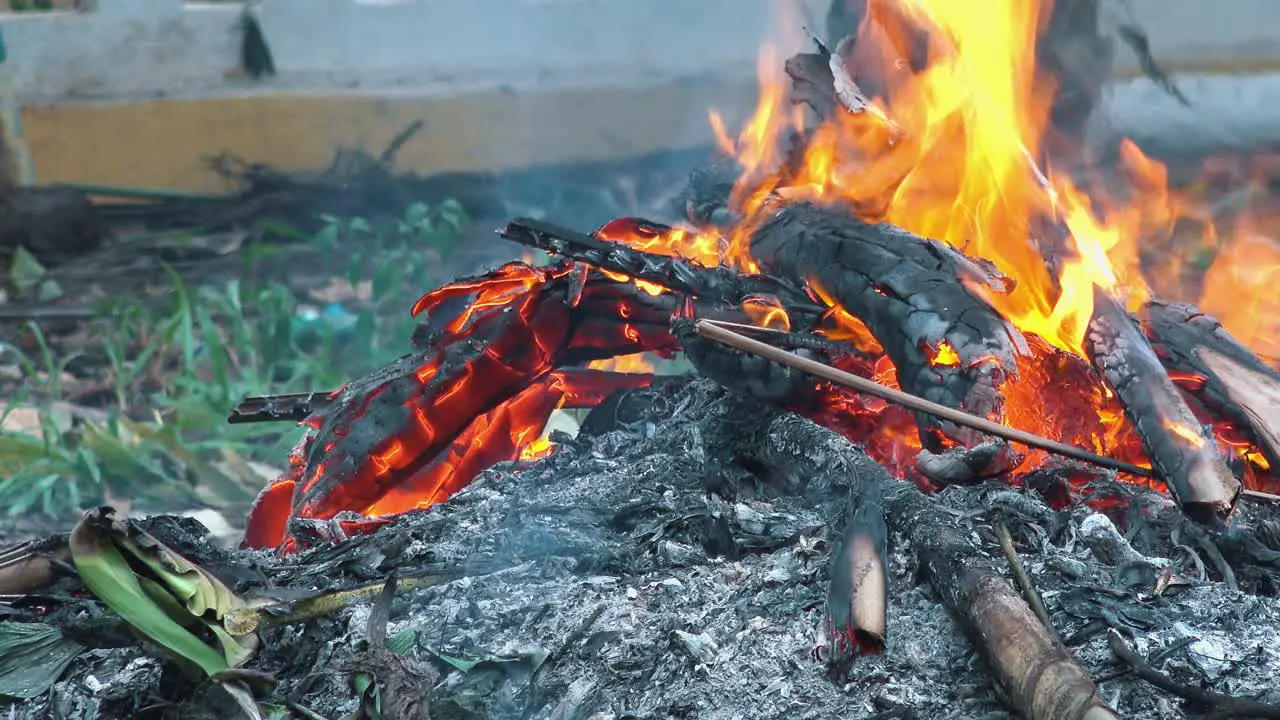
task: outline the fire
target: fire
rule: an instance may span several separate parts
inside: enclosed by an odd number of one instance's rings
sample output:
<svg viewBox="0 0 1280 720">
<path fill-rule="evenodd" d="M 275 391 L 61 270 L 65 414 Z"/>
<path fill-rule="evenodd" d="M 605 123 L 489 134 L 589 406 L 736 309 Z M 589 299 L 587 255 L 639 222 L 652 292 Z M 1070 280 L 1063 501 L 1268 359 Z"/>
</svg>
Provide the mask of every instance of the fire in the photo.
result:
<svg viewBox="0 0 1280 720">
<path fill-rule="evenodd" d="M 784 178 L 776 148 L 783 132 L 803 125 L 787 104 L 785 82 L 771 53 L 764 53 L 762 97 L 755 114 L 735 140 L 729 138 L 718 115 L 712 119 L 721 146 L 737 155 L 745 170 L 732 198 L 737 210 L 749 219 L 733 232 L 725 258 L 731 262 L 745 255 L 743 246 L 769 196 L 818 201 L 844 200 L 861 209 L 866 219 L 887 221 L 991 261 L 1016 283 L 1009 293 L 996 296 L 975 287 L 1021 330 L 1041 336 L 1060 349 L 1080 354 L 1096 286 L 1121 295 L 1134 305 L 1146 297 L 1141 277 L 1136 275 L 1136 235 L 1147 215 L 1123 206 L 1107 207 L 1106 222 L 1068 176 L 1045 172 L 1036 161 L 1047 125 L 1053 86 L 1035 67 L 1035 39 L 1051 8 L 1051 2 L 992 0 L 981 13 L 951 0 L 870 0 L 853 55 L 844 61 L 852 81 L 870 80 L 883 85 L 883 96 L 871 99 L 866 112 L 842 112 L 812 131 L 801 165 Z M 913 71 L 910 54 L 924 37 L 930 62 Z M 1030 229 L 1039 225 L 1068 236 L 1033 242 Z M 1054 276 L 1045 260 L 1046 248 L 1061 256 L 1061 271 Z"/>
<path fill-rule="evenodd" d="M 549 439 L 544 437 L 529 443 L 520 449 L 518 459 L 525 461 L 530 461 L 539 459 L 548 456 L 554 449 L 554 444 Z"/>
<path fill-rule="evenodd" d="M 1277 342 L 1280 307 L 1275 290 L 1280 279 L 1280 242 L 1271 237 L 1250 232 L 1247 221 L 1219 254 L 1205 275 L 1203 294 L 1198 305 L 1201 309 L 1217 318 L 1231 334 L 1261 355 L 1273 358 L 1280 357 L 1280 346 Z"/>
<path fill-rule="evenodd" d="M 1151 467 L 1122 407 L 1085 359 L 1084 340 L 1100 292 L 1134 309 L 1151 295 L 1138 252 L 1148 238 L 1168 237 L 1178 220 L 1196 218 L 1217 242 L 1205 203 L 1169 189 L 1166 170 L 1129 143 L 1121 151 L 1129 192 L 1112 196 L 1054 169 L 1044 158 L 1054 85 L 1035 65 L 1037 36 L 1052 10 L 1052 0 L 987 0 L 980 12 L 954 0 L 871 0 L 852 50 L 838 61 L 848 82 L 869 93 L 814 126 L 792 101 L 779 59 L 767 51 L 760 58 L 761 99 L 754 113 L 735 137 L 714 111 L 710 119 L 720 147 L 744 168 L 728 200 L 736 223 L 729 229 L 672 228 L 628 217 L 600 227 L 595 238 L 709 266 L 724 264 L 746 273 L 760 273 L 748 241 L 780 204 L 803 201 L 852 207 L 863 220 L 889 222 L 994 264 L 1011 282 L 1006 289 L 965 281 L 1026 337 L 1027 349 L 1011 369 L 1002 358 L 969 358 L 947 341 L 919 349 L 938 376 L 963 364 L 1011 378 L 999 386 L 1007 424 L 1141 466 Z M 430 352 L 363 389 L 341 422 L 312 424 L 316 433 L 294 454 L 287 474 L 265 491 L 250 519 L 252 544 L 278 545 L 290 517 L 331 518 L 347 510 L 376 518 L 439 503 L 496 462 L 543 457 L 553 449 L 542 433 L 554 409 L 593 406 L 617 388 L 645 387 L 653 379 L 652 351 L 669 358 L 677 346 L 669 331 L 671 291 L 657 284 L 568 261 L 545 269 L 514 263 L 482 278 L 457 281 L 425 295 L 413 309 Z M 1280 244 L 1259 217 L 1243 216 L 1211 266 L 1200 306 L 1221 318 L 1229 331 L 1257 349 L 1275 340 L 1273 288 L 1280 263 Z M 874 458 L 899 475 L 911 478 L 922 443 L 915 415 L 899 407 L 822 384 L 807 416 L 865 445 Z M 827 309 L 814 331 L 856 349 L 834 360 L 840 368 L 898 389 L 899 371 L 866 324 L 841 306 L 830 289 L 809 278 L 807 292 Z M 738 309 L 758 327 L 790 331 L 794 320 L 774 297 L 748 297 Z M 1228 423 L 1217 423 L 1212 434 L 1259 472 L 1268 470 L 1267 460 Z M 375 410 L 397 425 L 376 441 L 350 427 Z M 1203 430 L 1170 424 L 1167 429 L 1197 449 L 1209 445 Z M 803 134 L 801 153 L 782 151 L 783 139 Z M 1174 377 L 1179 386 L 1192 392 L 1205 378 Z M 1030 452 L 1022 469 L 1044 465 L 1046 454 Z"/>
<path fill-rule="evenodd" d="M 625 373 L 642 374 L 655 372 L 656 368 L 647 353 L 634 353 L 636 354 L 625 355 L 593 361 L 588 365 L 589 369 Z"/>
<path fill-rule="evenodd" d="M 937 366 L 951 367 L 958 366 L 962 360 L 954 347 L 944 340 L 935 348 L 925 348 L 930 357 L 930 364 Z"/>
<path fill-rule="evenodd" d="M 1192 446 L 1196 448 L 1203 448 L 1207 445 L 1204 437 L 1195 429 L 1180 423 L 1170 421 L 1166 421 L 1165 427 Z"/>
<path fill-rule="evenodd" d="M 752 297 L 743 302 L 742 309 L 756 326 L 786 331 L 791 331 L 791 321 L 789 315 L 776 299 L 765 297 Z"/>
</svg>

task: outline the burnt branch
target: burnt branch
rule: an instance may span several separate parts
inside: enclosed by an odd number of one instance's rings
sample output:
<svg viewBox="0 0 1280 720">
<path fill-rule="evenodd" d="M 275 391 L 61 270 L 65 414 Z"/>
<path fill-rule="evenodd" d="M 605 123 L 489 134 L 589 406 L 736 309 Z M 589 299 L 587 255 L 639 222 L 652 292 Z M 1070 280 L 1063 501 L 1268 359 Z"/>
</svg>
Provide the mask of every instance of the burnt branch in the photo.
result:
<svg viewBox="0 0 1280 720">
<path fill-rule="evenodd" d="M 799 416 L 779 412 L 743 397 L 726 413 L 717 441 L 729 445 L 737 457 L 776 469 L 800 481 L 818 485 L 846 485 L 855 493 L 882 491 L 887 524 L 908 541 L 932 587 L 986 656 L 1014 709 L 1036 720 L 1103 719 L 1116 717 L 1098 695 L 1094 684 L 1061 644 L 1057 643 L 999 571 L 970 540 L 971 533 L 910 484 L 891 479 L 887 471 L 844 438 Z"/>
<path fill-rule="evenodd" d="M 1125 414 L 1138 434 L 1156 473 L 1188 516 L 1208 524 L 1217 524 L 1234 508 L 1241 486 L 1226 464 L 1211 433 L 1202 427 L 1162 365 L 1142 329 L 1110 295 L 1099 290 L 1095 295 L 1095 308 L 1086 339 L 1086 351 L 1123 405 Z"/>
<path fill-rule="evenodd" d="M 839 543 L 832 554 L 827 603 L 828 620 L 834 658 L 842 664 L 848 656 L 882 653 L 887 635 L 888 573 L 888 532 L 884 515 L 883 488 L 876 485 L 851 494 L 845 517 L 845 526 L 839 537 Z"/>
<path fill-rule="evenodd" d="M 774 296 L 791 312 L 816 320 L 825 309 L 813 303 L 800 285 L 779 278 L 741 273 L 725 266 L 708 267 L 685 258 L 655 254 L 637 250 L 620 243 L 611 242 L 550 223 L 527 218 L 516 218 L 499 233 L 506 239 L 611 272 L 656 284 L 673 292 L 690 295 L 708 302 L 737 307 L 752 296 Z M 673 232 L 675 228 L 642 220 L 632 220 L 632 224 L 639 230 L 655 237 Z"/>
<path fill-rule="evenodd" d="M 1144 307 L 1145 330 L 1159 359 L 1176 378 L 1180 386 L 1199 400 L 1210 410 L 1232 421 L 1259 446 L 1272 467 L 1280 467 L 1280 374 L 1227 332 L 1220 322 L 1190 304 L 1153 301 Z"/>
<path fill-rule="evenodd" d="M 1203 704 L 1212 709 L 1208 717 L 1221 718 L 1237 717 L 1258 718 L 1280 718 L 1280 705 L 1231 696 L 1180 683 L 1160 672 L 1128 646 L 1118 632 L 1113 629 L 1108 632 L 1109 646 L 1116 658 L 1127 665 L 1139 677 L 1157 687 L 1178 697 Z"/>
<path fill-rule="evenodd" d="M 906 393 L 985 417 L 1000 417 L 1004 405 L 999 390 L 1007 376 L 1017 374 L 1017 355 L 1029 352 L 1022 336 L 989 305 L 969 291 L 959 279 L 972 271 L 958 262 L 954 250 L 887 224 L 872 224 L 857 220 L 849 207 L 794 203 L 782 208 L 756 230 L 751 239 L 751 253 L 767 273 L 808 281 L 865 324 L 897 368 L 899 385 Z M 969 444 L 981 442 L 982 436 L 929 415 L 916 414 L 925 446 L 936 451 L 943 445 L 932 429 Z M 955 353 L 955 360 L 934 361 L 947 348 Z"/>
</svg>

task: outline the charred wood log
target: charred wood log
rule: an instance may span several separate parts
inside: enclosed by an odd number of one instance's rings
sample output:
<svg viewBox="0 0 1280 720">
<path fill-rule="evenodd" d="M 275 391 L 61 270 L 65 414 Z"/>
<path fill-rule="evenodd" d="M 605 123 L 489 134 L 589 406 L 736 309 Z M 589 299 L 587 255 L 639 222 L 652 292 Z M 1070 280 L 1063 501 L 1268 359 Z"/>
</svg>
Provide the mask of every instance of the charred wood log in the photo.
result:
<svg viewBox="0 0 1280 720">
<path fill-rule="evenodd" d="M 653 283 L 673 292 L 691 295 L 709 302 L 737 308 L 749 297 L 768 296 L 776 297 L 789 312 L 800 314 L 798 324 L 810 324 L 826 310 L 812 302 L 801 285 L 779 278 L 742 273 L 725 266 L 708 267 L 684 258 L 644 252 L 604 238 L 617 234 L 630 238 L 657 238 L 675 232 L 672 227 L 639 219 L 623 218 L 612 222 L 593 236 L 534 219 L 518 218 L 508 224 L 500 233 L 504 238 L 610 272 Z"/>
<path fill-rule="evenodd" d="M 1212 434 L 1203 428 L 1169 376 L 1141 328 L 1110 295 L 1099 290 L 1095 295 L 1095 308 L 1086 339 L 1086 351 L 1122 403 L 1127 417 L 1140 437 L 1158 477 L 1165 482 L 1171 494 L 1189 517 L 1215 526 L 1232 511 L 1242 486 L 1229 469 Z"/>
<path fill-rule="evenodd" d="M 302 422 L 330 404 L 337 391 L 318 391 L 247 397 L 234 408 L 228 418 L 228 423 L 234 424 L 287 421 Z"/>
<path fill-rule="evenodd" d="M 902 535 L 919 557 L 921 568 L 934 590 L 987 657 L 1013 708 L 1034 720 L 1103 720 L 1116 717 L 1099 696 L 1092 680 L 1040 622 L 1013 587 L 970 540 L 970 535 L 935 503 L 908 483 L 893 480 L 885 469 L 839 435 L 798 416 L 775 411 L 747 399 L 727 412 L 718 441 L 728 444 L 738 458 L 765 466 L 814 485 L 850 485 L 855 492 L 883 491 L 885 516 L 890 529 Z"/>
<path fill-rule="evenodd" d="M 1190 304 L 1153 301 L 1146 305 L 1142 314 L 1147 335 L 1158 356 L 1178 385 L 1198 399 L 1209 409 L 1231 420 L 1257 445 L 1273 468 L 1280 468 L 1280 374 L 1227 332 L 1220 322 Z"/>
<path fill-rule="evenodd" d="M 754 232 L 749 245 L 753 256 L 766 272 L 807 282 L 864 323 L 894 363 L 900 387 L 910 394 L 985 417 L 1000 417 L 1004 405 L 999 389 L 1009 375 L 1017 375 L 1017 356 L 1028 352 L 1024 337 L 985 302 L 969 291 L 959 279 L 974 270 L 959 260 L 956 251 L 887 224 L 870 224 L 856 219 L 848 208 L 793 202 L 777 212 Z M 971 445 L 983 441 L 982 435 L 928 415 L 916 414 L 924 446 L 936 452 L 947 445 L 939 434 Z"/>
<path fill-rule="evenodd" d="M 832 555 L 827 607 L 832 656 L 838 659 L 867 654 L 877 654 L 883 651 L 887 635 L 888 573 L 888 532 L 884 515 L 883 487 L 875 485 L 851 493 L 843 530 L 836 548 Z"/>
<path fill-rule="evenodd" d="M 296 519 L 328 520 L 344 513 L 373 516 L 395 513 L 443 500 L 493 463 L 515 459 L 521 442 L 535 439 L 556 406 L 579 407 L 596 404 L 616 388 L 648 383 L 651 376 L 558 370 L 587 360 L 645 351 L 672 352 L 676 346 L 668 325 L 670 299 L 652 306 L 643 292 L 590 271 L 584 277 L 570 264 L 540 270 L 516 262 L 484 276 L 457 281 L 425 295 L 413 309 L 424 320 L 415 336 L 416 351 L 344 387 L 304 420 L 313 429 L 294 452 L 288 472 L 261 494 L 250 515 L 245 544 L 261 548 L 285 542 L 287 524 Z M 274 406 L 269 399 L 246 406 L 248 412 Z"/>
<path fill-rule="evenodd" d="M 707 341 L 697 334 L 692 319 L 680 318 L 672 321 L 672 331 L 684 350 L 686 357 L 702 375 L 714 380 L 724 386 L 747 394 L 760 400 L 777 404 L 795 410 L 805 406 L 815 387 L 813 379 L 800 372 L 763 358 L 739 352 L 721 344 Z M 794 350 L 807 357 L 819 357 L 819 352 L 810 347 L 801 347 Z"/>
</svg>

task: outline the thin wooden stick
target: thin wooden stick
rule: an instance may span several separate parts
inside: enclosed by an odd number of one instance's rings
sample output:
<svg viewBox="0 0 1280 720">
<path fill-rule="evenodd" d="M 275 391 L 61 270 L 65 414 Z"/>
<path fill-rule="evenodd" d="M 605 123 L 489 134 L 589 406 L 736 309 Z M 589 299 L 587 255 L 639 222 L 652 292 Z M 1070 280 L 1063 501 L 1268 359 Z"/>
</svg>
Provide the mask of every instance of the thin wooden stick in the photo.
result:
<svg viewBox="0 0 1280 720">
<path fill-rule="evenodd" d="M 999 542 L 1008 562 L 1012 574 L 1028 605 L 1047 631 L 1057 642 L 1062 643 L 1052 622 L 1042 599 L 1021 562 L 1013 542 L 1011 534 L 1003 520 L 997 520 L 994 525 Z"/>
<path fill-rule="evenodd" d="M 1063 443 L 999 424 L 984 418 L 930 401 L 747 337 L 708 320 L 697 320 L 695 324 L 695 332 L 704 337 L 831 382 L 874 396 L 910 409 L 1031 447 L 1112 469 L 1144 477 L 1154 477 L 1151 470 Z"/>
<path fill-rule="evenodd" d="M 699 335 L 805 373 L 902 406 L 1034 448 L 1145 478 L 1159 479 L 1151 469 L 1098 454 L 1067 444 L 993 422 L 985 418 L 939 404 L 770 345 L 745 336 L 726 327 L 723 322 L 703 319 L 695 322 L 695 330 Z M 1240 495 L 1262 500 L 1280 501 L 1280 496 L 1252 490 L 1242 490 Z"/>
</svg>

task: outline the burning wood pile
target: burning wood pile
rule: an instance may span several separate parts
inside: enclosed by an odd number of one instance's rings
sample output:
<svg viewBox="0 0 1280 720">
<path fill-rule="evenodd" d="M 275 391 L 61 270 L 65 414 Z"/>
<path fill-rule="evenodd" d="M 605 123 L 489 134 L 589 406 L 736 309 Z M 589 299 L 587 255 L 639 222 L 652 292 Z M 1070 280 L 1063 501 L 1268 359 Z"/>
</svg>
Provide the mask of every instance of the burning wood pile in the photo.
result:
<svg viewBox="0 0 1280 720">
<path fill-rule="evenodd" d="M 282 624 L 240 661 L 275 674 L 275 697 L 298 713 L 364 712 L 398 716 L 492 717 L 771 717 L 935 713 L 977 718 L 1000 704 L 1030 718 L 1152 717 L 1187 710 L 1280 717 L 1268 678 L 1280 668 L 1280 514 L 1273 505 L 1280 480 L 1280 374 L 1195 307 L 1149 297 L 1136 244 L 1163 215 L 1052 170 L 1043 151 L 1052 99 L 1034 65 L 1035 3 L 1005 3 L 1006 17 L 918 1 L 874 4 L 856 38 L 785 62 L 789 85 L 766 83 L 758 112 L 737 140 L 721 133 L 726 157 L 692 176 L 679 226 L 622 217 L 589 234 L 526 218 L 510 222 L 502 236 L 558 258 L 546 267 L 519 262 L 427 292 L 412 311 L 422 319 L 407 356 L 335 392 L 251 398 L 234 411 L 233 422 L 293 419 L 310 428 L 285 474 L 262 493 L 250 516 L 245 546 L 276 554 L 216 552 L 182 526 L 122 524 L 98 511 L 76 529 L 172 549 L 243 588 L 307 588 L 313 595 L 396 573 L 372 607 L 323 619 L 286 609 L 234 637 Z M 114 699 L 162 687 L 159 667 L 121 651 L 76 660 L 71 677 L 119 683 Z M 682 353 L 706 379 L 668 379 L 622 370 L 621 358 Z M 84 679 L 53 684 L 41 701 L 65 715 L 110 705 Z M 28 599 L 13 606 L 76 637 L 77 605 Z M 542 433 L 554 410 L 592 407 L 578 437 Z M 387 624 L 394 634 L 431 661 L 418 665 L 387 649 Z M 353 698 L 326 669 L 372 678 Z M 947 611 L 982 653 L 985 665 L 973 665 Z M 394 604 L 396 589 L 412 589 L 409 608 Z M 913 568 L 929 581 L 931 596 L 911 582 Z"/>
</svg>

